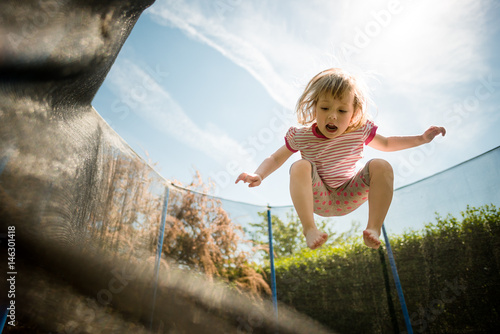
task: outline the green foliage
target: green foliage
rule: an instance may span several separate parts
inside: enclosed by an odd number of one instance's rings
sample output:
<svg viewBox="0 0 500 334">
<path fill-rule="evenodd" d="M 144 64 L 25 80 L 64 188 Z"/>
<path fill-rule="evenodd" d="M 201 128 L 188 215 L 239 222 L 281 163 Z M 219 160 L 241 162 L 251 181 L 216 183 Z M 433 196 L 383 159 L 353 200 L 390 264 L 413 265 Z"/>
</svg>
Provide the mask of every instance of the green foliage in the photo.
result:
<svg viewBox="0 0 500 334">
<path fill-rule="evenodd" d="M 390 238 L 414 331 L 418 333 L 487 333 L 497 331 L 500 315 L 500 210 L 493 205 L 487 205 L 479 208 L 469 207 L 461 214 L 461 219 L 448 215 L 445 219 L 437 214 L 435 222 L 427 224 L 424 230 L 407 232 Z M 334 330 L 344 333 L 388 333 L 395 332 L 391 319 L 389 301 L 394 305 L 396 321 L 401 332 L 405 327 L 395 289 L 395 284 L 389 272 L 390 292 L 385 291 L 384 271 L 388 271 L 381 263 L 381 259 L 389 263 L 383 249 L 378 252 L 364 246 L 360 238 L 346 243 L 327 246 L 315 251 L 303 249 L 289 256 L 276 259 L 278 298 L 283 302 L 312 317 Z"/>
<path fill-rule="evenodd" d="M 271 215 L 271 219 L 273 232 L 273 248 L 275 258 L 279 258 L 291 256 L 297 254 L 302 254 L 306 246 L 304 237 L 302 231 L 302 226 L 299 217 L 292 208 L 286 215 L 286 221 L 282 220 L 278 215 Z M 355 235 L 360 235 L 360 223 L 353 222 L 350 229 L 345 232 L 339 233 L 334 230 L 335 226 L 331 220 L 325 219 L 320 219 L 315 222 L 319 229 L 328 233 L 329 238 L 325 244 L 326 246 L 350 243 L 356 239 Z M 267 211 L 257 213 L 262 217 L 262 222 L 257 224 L 250 224 L 253 228 L 253 232 L 249 233 L 251 240 L 266 252 L 265 258 L 269 260 L 268 245 L 268 224 Z"/>
<path fill-rule="evenodd" d="M 301 241 L 301 230 L 302 232 L 300 221 L 297 216 L 291 211 L 287 214 L 287 222 L 285 222 L 276 215 L 271 215 L 271 219 L 273 231 L 273 241 L 274 255 L 278 258 L 284 256 L 290 255 L 300 249 Z M 250 224 L 256 230 L 251 234 L 251 238 L 254 243 L 263 246 L 268 246 L 268 226 L 267 222 L 268 220 L 267 211 L 257 213 L 264 220 L 259 224 Z M 263 248 L 267 251 L 269 250 L 265 247 L 260 247 Z M 268 252 L 267 254 L 267 258 L 269 258 Z"/>
</svg>

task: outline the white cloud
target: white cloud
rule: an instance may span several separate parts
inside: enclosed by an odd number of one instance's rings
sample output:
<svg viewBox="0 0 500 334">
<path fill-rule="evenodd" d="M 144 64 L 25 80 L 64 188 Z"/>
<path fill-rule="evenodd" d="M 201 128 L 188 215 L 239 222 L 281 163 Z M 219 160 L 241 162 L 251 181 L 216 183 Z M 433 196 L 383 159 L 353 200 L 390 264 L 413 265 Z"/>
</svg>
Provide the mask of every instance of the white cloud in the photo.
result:
<svg viewBox="0 0 500 334">
<path fill-rule="evenodd" d="M 371 66 L 376 66 L 380 69 L 384 76 L 389 78 L 396 84 L 402 84 L 406 87 L 434 87 L 451 83 L 462 83 L 474 79 L 478 72 L 485 72 L 483 53 L 480 51 L 484 46 L 485 39 L 484 32 L 484 18 L 483 1 L 438 1 L 426 1 L 416 2 L 402 1 L 400 13 L 393 16 L 392 20 L 388 27 L 381 32 L 371 47 L 367 48 L 364 58 L 373 58 Z"/>
<path fill-rule="evenodd" d="M 179 28 L 192 37 L 212 47 L 236 64 L 247 70 L 268 92 L 270 96 L 287 109 L 293 109 L 297 98 L 308 80 L 319 71 L 329 67 L 343 67 L 363 76 L 376 90 L 385 89 L 376 104 L 386 107 L 380 112 L 385 134 L 415 134 L 435 122 L 442 122 L 451 127 L 446 140 L 458 147 L 471 146 L 461 134 L 465 126 L 471 138 L 480 133 L 483 119 L 470 117 L 467 122 L 449 123 L 445 114 L 455 105 L 474 92 L 479 78 L 489 73 L 484 50 L 489 39 L 487 13 L 492 1 L 454 0 L 436 0 L 323 1 L 319 0 L 306 2 L 298 0 L 276 1 L 243 1 L 227 0 L 215 1 L 193 0 L 189 1 L 159 0 L 147 11 L 158 24 Z M 480 107 L 485 109 L 489 101 L 481 101 Z M 373 72 L 381 83 L 373 82 Z M 460 93 L 455 90 L 457 85 L 463 85 Z M 473 91 L 466 91 L 470 85 Z"/>
<path fill-rule="evenodd" d="M 159 24 L 174 26 L 183 30 L 186 34 L 203 42 L 217 50 L 232 61 L 245 69 L 256 78 L 276 101 L 287 108 L 293 108 L 295 95 L 295 91 L 289 81 L 292 75 L 288 76 L 278 72 L 279 68 L 285 69 L 293 66 L 293 63 L 283 68 L 283 64 L 290 63 L 291 59 L 298 57 L 303 58 L 305 48 L 295 48 L 296 44 L 292 41 L 275 41 L 287 38 L 285 26 L 277 27 L 269 18 L 264 20 L 262 15 L 267 16 L 265 12 L 247 2 L 241 2 L 238 8 L 233 8 L 232 12 L 222 12 L 216 6 L 216 2 L 209 2 L 213 6 L 203 7 L 207 3 L 194 1 L 190 2 L 168 1 L 158 1 L 149 11 Z"/>
<path fill-rule="evenodd" d="M 309 78 L 326 67 L 341 66 L 352 69 L 375 70 L 398 89 L 412 90 L 416 87 L 441 85 L 451 82 L 462 82 L 468 80 L 479 71 L 484 72 L 480 47 L 484 41 L 484 1 L 425 1 L 413 2 L 408 0 L 359 2 L 343 1 L 311 1 L 306 4 L 302 1 L 271 2 L 253 1 L 226 1 L 208 2 L 200 0 L 186 1 L 163 0 L 156 3 L 149 12 L 158 23 L 178 27 L 193 37 L 213 47 L 254 76 L 277 102 L 286 107 L 292 109 L 298 94 Z M 347 45 L 353 47 L 355 52 L 347 55 L 341 50 Z"/>
<path fill-rule="evenodd" d="M 128 59 L 119 59 L 114 65 L 108 76 L 110 87 L 119 98 L 117 105 L 126 106 L 133 112 L 145 119 L 155 128 L 176 139 L 184 144 L 209 156 L 223 166 L 229 161 L 235 161 L 241 165 L 255 162 L 247 160 L 249 155 L 243 146 L 230 137 L 221 129 L 214 124 L 204 124 L 203 127 L 196 123 L 186 114 L 181 106 L 170 95 L 147 71 Z"/>
</svg>

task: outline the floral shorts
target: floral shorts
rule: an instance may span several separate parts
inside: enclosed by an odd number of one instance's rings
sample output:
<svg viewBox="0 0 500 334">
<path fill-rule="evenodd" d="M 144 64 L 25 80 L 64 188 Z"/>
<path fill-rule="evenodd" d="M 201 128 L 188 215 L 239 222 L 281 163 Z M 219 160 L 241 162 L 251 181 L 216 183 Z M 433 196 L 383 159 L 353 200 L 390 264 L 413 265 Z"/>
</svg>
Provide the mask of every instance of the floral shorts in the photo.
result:
<svg viewBox="0 0 500 334">
<path fill-rule="evenodd" d="M 312 180 L 314 204 L 314 213 L 323 217 L 338 216 L 343 216 L 355 210 L 368 199 L 369 187 L 369 162 L 351 178 L 338 188 L 332 188 L 324 183 L 317 172 L 316 166 L 311 161 L 312 169 Z"/>
</svg>

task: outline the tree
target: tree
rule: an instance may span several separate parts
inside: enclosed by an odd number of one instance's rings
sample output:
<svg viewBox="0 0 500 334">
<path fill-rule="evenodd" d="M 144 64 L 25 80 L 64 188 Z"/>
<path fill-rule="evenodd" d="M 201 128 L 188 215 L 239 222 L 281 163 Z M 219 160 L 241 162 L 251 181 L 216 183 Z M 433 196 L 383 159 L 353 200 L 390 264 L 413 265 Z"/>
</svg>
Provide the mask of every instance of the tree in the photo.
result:
<svg viewBox="0 0 500 334">
<path fill-rule="evenodd" d="M 279 216 L 272 214 L 271 219 L 273 238 L 273 246 L 274 256 L 278 258 L 292 255 L 298 252 L 306 246 L 302 230 L 302 226 L 299 217 L 292 208 L 286 215 L 286 221 L 282 220 Z M 316 221 L 317 228 L 329 234 L 329 238 L 325 245 L 350 242 L 354 235 L 360 235 L 360 226 L 359 222 L 352 222 L 349 230 L 345 232 L 339 233 L 333 230 L 334 224 L 327 219 L 321 219 Z M 251 239 L 258 247 L 266 252 L 265 258 L 269 259 L 269 248 L 267 211 L 257 213 L 264 219 L 261 223 L 250 224 L 255 230 L 250 233 Z"/>
<path fill-rule="evenodd" d="M 250 262 L 248 253 L 243 251 L 240 246 L 244 239 L 244 232 L 242 227 L 233 223 L 228 213 L 222 207 L 222 202 L 218 199 L 207 195 L 212 185 L 205 185 L 200 174 L 196 172 L 194 179 L 187 187 L 179 186 L 177 190 L 171 192 L 170 206 L 168 210 L 169 214 L 167 218 L 164 241 L 163 253 L 183 267 L 206 274 L 209 277 L 218 277 L 233 284 L 236 288 L 249 291 L 258 296 L 263 292 L 270 294 L 269 286 L 261 274 L 257 272 L 254 265 Z"/>
</svg>

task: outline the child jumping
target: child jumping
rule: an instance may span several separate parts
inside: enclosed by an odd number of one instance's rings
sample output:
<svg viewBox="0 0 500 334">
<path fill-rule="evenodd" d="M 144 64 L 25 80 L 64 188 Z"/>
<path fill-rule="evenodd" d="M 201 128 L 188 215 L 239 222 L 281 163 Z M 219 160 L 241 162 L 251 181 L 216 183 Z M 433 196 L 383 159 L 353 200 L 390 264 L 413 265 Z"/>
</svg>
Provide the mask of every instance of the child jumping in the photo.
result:
<svg viewBox="0 0 500 334">
<path fill-rule="evenodd" d="M 269 157 L 265 159 L 253 174 L 245 173 L 240 174 L 235 183 L 242 181 L 253 187 L 259 186 L 265 178 L 277 169 L 294 153 L 300 151 L 302 159 L 295 162 L 290 169 L 290 192 L 293 203 L 302 224 L 307 246 L 312 249 L 322 246 L 328 238 L 327 234 L 318 230 L 315 224 L 313 213 L 325 217 L 346 215 L 368 200 L 369 214 L 367 226 L 363 233 L 364 244 L 374 249 L 379 248 L 381 228 L 393 197 L 393 170 L 389 163 L 381 159 L 370 160 L 361 170 L 356 171 L 356 162 L 362 158 L 364 145 L 383 151 L 395 151 L 411 148 L 430 142 L 439 134 L 444 136 L 446 132 L 443 127 L 432 126 L 419 136 L 385 137 L 377 133 L 377 126 L 367 118 L 367 94 L 353 76 L 340 69 L 328 69 L 318 74 L 311 79 L 297 103 L 296 110 L 300 127 L 291 127 L 286 133 L 285 144 Z"/>
</svg>

